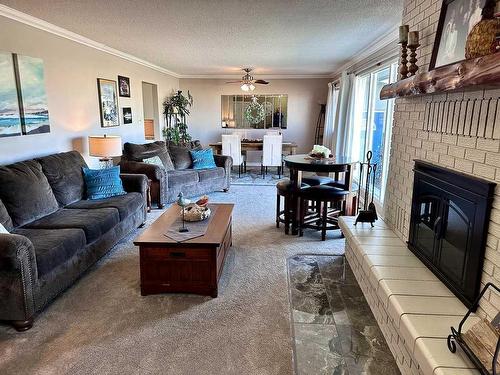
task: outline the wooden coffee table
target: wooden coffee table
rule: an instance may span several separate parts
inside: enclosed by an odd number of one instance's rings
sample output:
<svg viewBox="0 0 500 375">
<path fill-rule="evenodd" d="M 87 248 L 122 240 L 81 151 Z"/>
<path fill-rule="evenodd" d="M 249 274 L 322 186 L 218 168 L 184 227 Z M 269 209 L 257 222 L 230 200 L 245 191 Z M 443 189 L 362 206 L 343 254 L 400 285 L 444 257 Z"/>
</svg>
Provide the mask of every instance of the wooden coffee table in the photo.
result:
<svg viewBox="0 0 500 375">
<path fill-rule="evenodd" d="M 210 204 L 209 207 L 216 207 L 215 211 L 212 216 L 205 235 L 181 242 L 177 242 L 164 235 L 167 230 L 179 215 L 180 209 L 175 203 L 161 215 L 154 223 L 135 239 L 134 244 L 140 247 L 140 265 L 141 295 L 155 294 L 168 292 L 193 293 L 218 297 L 218 282 L 222 272 L 226 255 L 232 243 L 232 216 L 233 204 Z"/>
</svg>

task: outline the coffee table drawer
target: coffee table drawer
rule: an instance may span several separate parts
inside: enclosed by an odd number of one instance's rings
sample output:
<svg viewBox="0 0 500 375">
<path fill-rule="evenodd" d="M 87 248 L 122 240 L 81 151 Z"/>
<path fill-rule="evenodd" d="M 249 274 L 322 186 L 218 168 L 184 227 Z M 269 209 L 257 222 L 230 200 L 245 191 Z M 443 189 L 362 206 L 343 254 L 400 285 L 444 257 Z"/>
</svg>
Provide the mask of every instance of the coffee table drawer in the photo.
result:
<svg viewBox="0 0 500 375">
<path fill-rule="evenodd" d="M 151 260 L 184 259 L 208 259 L 210 256 L 210 249 L 206 248 L 194 249 L 170 248 L 141 248 L 141 256 L 145 259 Z"/>
</svg>

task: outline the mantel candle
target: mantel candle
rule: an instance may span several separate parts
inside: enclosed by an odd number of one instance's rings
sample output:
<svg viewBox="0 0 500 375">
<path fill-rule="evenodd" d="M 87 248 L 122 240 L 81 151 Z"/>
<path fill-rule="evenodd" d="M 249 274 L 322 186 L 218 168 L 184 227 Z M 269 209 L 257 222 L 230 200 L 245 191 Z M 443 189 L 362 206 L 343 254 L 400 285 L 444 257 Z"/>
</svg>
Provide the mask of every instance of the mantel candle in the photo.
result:
<svg viewBox="0 0 500 375">
<path fill-rule="evenodd" d="M 399 28 L 399 43 L 407 43 L 408 41 L 409 25 L 401 25 Z"/>
<path fill-rule="evenodd" d="M 418 46 L 419 44 L 419 32 L 417 31 L 410 31 L 408 35 L 408 45 L 411 46 Z"/>
</svg>

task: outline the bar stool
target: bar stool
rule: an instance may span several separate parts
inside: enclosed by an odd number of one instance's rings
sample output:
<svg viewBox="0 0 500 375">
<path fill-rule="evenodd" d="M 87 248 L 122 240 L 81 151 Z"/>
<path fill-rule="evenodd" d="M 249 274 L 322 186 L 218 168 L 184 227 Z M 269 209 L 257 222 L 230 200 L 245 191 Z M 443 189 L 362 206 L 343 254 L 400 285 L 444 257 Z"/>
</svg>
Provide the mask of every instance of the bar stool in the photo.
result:
<svg viewBox="0 0 500 375">
<path fill-rule="evenodd" d="M 276 184 L 277 191 L 276 212 L 276 226 L 278 229 L 280 223 L 285 223 L 285 233 L 289 235 L 289 231 L 291 220 L 291 204 L 292 202 L 291 197 L 294 187 L 292 183 L 289 179 L 285 179 L 280 181 Z M 285 198 L 284 199 L 284 207 L 282 211 L 281 207 L 281 197 Z M 309 184 L 302 183 L 300 188 L 305 188 L 309 187 Z"/>
<path fill-rule="evenodd" d="M 308 228 L 317 230 L 321 230 L 321 237 L 324 242 L 326 238 L 326 230 L 332 230 L 339 229 L 338 222 L 339 215 L 345 213 L 345 206 L 346 198 L 349 192 L 337 187 L 326 185 L 319 185 L 302 189 L 297 192 L 299 199 L 299 208 L 300 206 L 299 216 L 300 220 L 299 225 L 299 236 L 303 236 L 303 229 Z M 310 207 L 311 202 L 316 209 L 311 210 Z"/>
<path fill-rule="evenodd" d="M 335 180 L 329 177 L 325 176 L 313 175 L 315 176 L 306 177 L 302 177 L 302 182 L 311 186 L 315 186 L 327 184 L 336 182 L 335 181 Z"/>
</svg>

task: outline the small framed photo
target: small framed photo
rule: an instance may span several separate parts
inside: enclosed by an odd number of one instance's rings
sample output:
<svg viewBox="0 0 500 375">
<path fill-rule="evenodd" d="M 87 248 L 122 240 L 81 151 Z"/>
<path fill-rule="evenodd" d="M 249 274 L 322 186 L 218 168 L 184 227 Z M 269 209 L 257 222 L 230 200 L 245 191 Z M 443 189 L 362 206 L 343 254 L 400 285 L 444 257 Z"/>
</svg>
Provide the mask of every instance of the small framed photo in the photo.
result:
<svg viewBox="0 0 500 375">
<path fill-rule="evenodd" d="M 127 77 L 122 76 L 118 76 L 118 80 L 119 94 L 120 97 L 130 97 L 130 79 Z"/>
<path fill-rule="evenodd" d="M 439 22 L 430 63 L 429 70 L 455 63 L 465 59 L 465 48 L 467 37 L 472 29 L 482 18 L 482 10 L 487 0 L 443 0 Z"/>
<path fill-rule="evenodd" d="M 132 111 L 131 107 L 123 107 L 122 110 L 123 120 L 123 124 L 130 124 L 133 122 L 132 119 Z"/>
<path fill-rule="evenodd" d="M 116 81 L 99 78 L 97 79 L 100 110 L 101 128 L 119 126 L 118 102 L 116 88 Z"/>
</svg>

